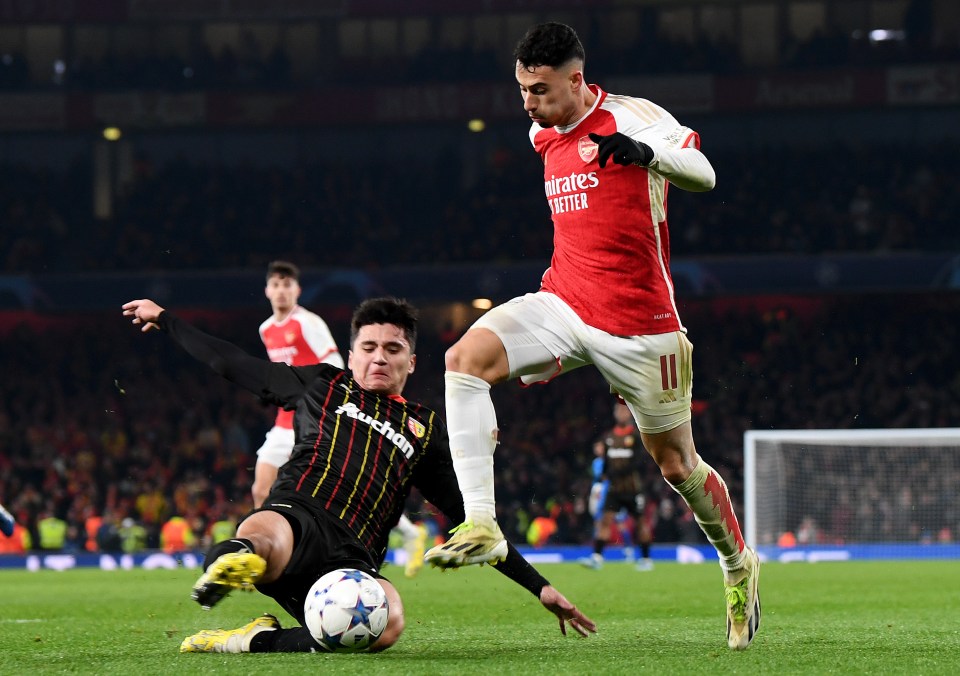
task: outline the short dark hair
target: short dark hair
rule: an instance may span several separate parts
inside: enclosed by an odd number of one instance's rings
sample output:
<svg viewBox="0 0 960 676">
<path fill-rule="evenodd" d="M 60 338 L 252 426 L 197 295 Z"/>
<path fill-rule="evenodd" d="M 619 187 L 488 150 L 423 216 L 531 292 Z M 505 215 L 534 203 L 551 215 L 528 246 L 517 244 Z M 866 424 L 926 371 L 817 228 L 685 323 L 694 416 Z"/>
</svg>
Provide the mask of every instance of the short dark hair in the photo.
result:
<svg viewBox="0 0 960 676">
<path fill-rule="evenodd" d="M 401 328 L 410 346 L 410 350 L 414 353 L 417 336 L 418 312 L 414 306 L 404 299 L 399 299 L 392 296 L 364 300 L 355 310 L 351 322 L 351 333 L 350 342 L 352 346 L 356 339 L 360 329 L 365 326 L 373 324 L 391 324 Z"/>
<path fill-rule="evenodd" d="M 515 60 L 523 67 L 530 70 L 540 66 L 547 66 L 555 69 L 574 59 L 585 61 L 585 51 L 577 33 L 568 25 L 556 22 L 549 22 L 536 25 L 530 28 L 518 43 L 514 51 Z"/>
<path fill-rule="evenodd" d="M 297 265 L 287 261 L 277 260 L 269 263 L 267 268 L 266 277 L 267 282 L 272 277 L 276 275 L 285 278 L 290 278 L 298 282 L 301 274 Z"/>
</svg>

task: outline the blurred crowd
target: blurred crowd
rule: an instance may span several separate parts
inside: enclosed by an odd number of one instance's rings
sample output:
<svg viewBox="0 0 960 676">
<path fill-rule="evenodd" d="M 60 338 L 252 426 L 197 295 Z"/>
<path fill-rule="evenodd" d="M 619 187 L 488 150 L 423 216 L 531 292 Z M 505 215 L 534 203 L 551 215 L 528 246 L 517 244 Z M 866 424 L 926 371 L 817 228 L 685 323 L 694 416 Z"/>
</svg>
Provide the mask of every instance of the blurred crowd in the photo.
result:
<svg viewBox="0 0 960 676">
<path fill-rule="evenodd" d="M 265 47 L 250 30 L 242 30 L 236 44 L 211 45 L 201 39 L 191 39 L 189 48 L 177 53 L 159 39 L 146 39 L 121 49 L 112 44 L 99 56 L 58 57 L 49 73 L 37 68 L 17 49 L 0 54 L 0 90 L 20 91 L 39 88 L 90 91 L 151 88 L 167 90 L 280 89 L 337 84 L 455 81 L 493 81 L 509 76 L 512 71 L 509 50 L 499 54 L 486 46 L 449 47 L 428 43 L 409 54 L 378 54 L 376 49 L 361 55 L 342 56 L 332 49 L 326 52 L 321 74 L 297 75 L 291 64 L 296 57 L 280 43 Z M 906 17 L 902 26 L 880 26 L 894 30 L 878 32 L 832 28 L 816 31 L 806 38 L 781 40 L 775 66 L 779 70 L 872 66 L 960 59 L 960 45 L 950 33 L 935 39 L 930 16 Z M 621 75 L 710 72 L 716 74 L 734 74 L 756 70 L 745 63 L 740 49 L 734 40 L 698 35 L 690 37 L 673 36 L 659 29 L 656 8 L 642 9 L 638 37 L 622 48 L 606 36 L 607 24 L 578 26 L 598 75 Z M 643 73 L 638 73 L 637 64 L 643 64 Z"/>
<path fill-rule="evenodd" d="M 0 498 L 29 534 L 20 546 L 81 551 L 137 551 L 142 548 L 192 548 L 224 536 L 249 508 L 254 453 L 272 422 L 273 412 L 197 364 L 160 335 L 141 336 L 118 313 L 105 316 L 7 318 L 0 328 L 5 377 L 0 382 Z M 741 516 L 743 432 L 748 429 L 947 427 L 960 421 L 959 299 L 954 295 L 798 298 L 774 305 L 762 298 L 720 302 L 700 301 L 680 307 L 694 344 L 694 426 L 699 452 L 725 477 Z M 523 389 L 511 384 L 494 391 L 502 440 L 495 457 L 500 524 L 517 543 L 589 543 L 593 524 L 587 510 L 593 441 L 612 425 L 612 398 L 603 380 L 591 369 L 581 369 L 545 386 Z M 910 494 L 892 491 L 888 470 L 863 458 L 848 472 L 833 466 L 800 468 L 838 496 L 873 484 L 869 515 L 858 513 L 846 521 L 814 513 L 818 521 L 815 541 L 838 542 L 861 538 L 869 516 L 870 531 L 906 541 L 918 541 L 931 531 L 946 542 L 956 538 L 960 523 L 957 508 L 928 510 L 907 509 L 924 498 L 921 481 L 899 482 Z M 644 461 L 642 469 L 655 536 L 660 542 L 699 542 L 702 537 L 685 506 L 659 477 L 653 461 Z M 450 339 L 425 329 L 418 345 L 418 368 L 406 395 L 443 411 L 442 355 Z M 244 312 L 195 316 L 197 324 L 260 355 L 256 330 L 262 313 Z M 960 483 L 958 463 L 937 465 L 928 459 L 908 474 L 948 490 Z M 436 533 L 450 526 L 414 495 L 408 512 Z M 0 538 L 6 551 L 17 545 L 9 538 Z M 332 324 L 334 335 L 344 335 L 346 327 Z"/>
<path fill-rule="evenodd" d="M 86 163 L 64 172 L 9 165 L 0 168 L 0 265 L 8 272 L 225 268 L 259 268 L 276 258 L 292 258 L 302 265 L 368 268 L 473 261 L 547 261 L 553 231 L 540 185 L 543 171 L 536 156 L 517 141 L 517 149 L 495 148 L 471 181 L 449 162 L 386 161 L 348 172 L 337 163 L 268 168 L 216 166 L 178 160 L 157 167 L 143 156 L 118 198 L 112 218 L 92 218 L 91 177 Z M 952 223 L 960 209 L 958 143 L 948 140 L 935 146 L 897 147 L 881 144 L 831 148 L 829 163 L 820 149 L 775 148 L 710 154 L 718 175 L 717 187 L 709 193 L 691 194 L 676 190 L 670 192 L 671 242 L 674 256 L 732 255 L 891 251 L 936 251 L 960 249 L 960 236 Z"/>
</svg>

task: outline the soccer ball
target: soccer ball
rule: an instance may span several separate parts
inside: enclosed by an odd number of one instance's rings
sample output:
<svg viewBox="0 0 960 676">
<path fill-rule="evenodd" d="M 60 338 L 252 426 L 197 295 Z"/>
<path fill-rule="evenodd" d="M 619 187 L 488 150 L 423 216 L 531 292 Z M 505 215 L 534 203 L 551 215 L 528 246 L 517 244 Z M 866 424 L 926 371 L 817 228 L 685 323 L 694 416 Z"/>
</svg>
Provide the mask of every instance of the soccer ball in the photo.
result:
<svg viewBox="0 0 960 676">
<path fill-rule="evenodd" d="M 362 571 L 354 569 L 338 569 L 322 576 L 316 581 L 308 592 L 304 607 L 305 623 L 313 638 L 325 649 L 332 652 L 354 652 L 364 650 L 377 640 L 386 627 L 388 618 L 388 601 L 383 588 L 376 579 Z"/>
</svg>

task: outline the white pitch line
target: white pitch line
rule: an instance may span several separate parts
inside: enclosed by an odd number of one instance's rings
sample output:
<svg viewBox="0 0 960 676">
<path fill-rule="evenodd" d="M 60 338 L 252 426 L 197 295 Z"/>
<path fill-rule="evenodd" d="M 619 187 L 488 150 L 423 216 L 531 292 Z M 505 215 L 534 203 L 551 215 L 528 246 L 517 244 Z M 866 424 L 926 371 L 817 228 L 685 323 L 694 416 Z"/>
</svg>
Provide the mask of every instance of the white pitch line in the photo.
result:
<svg viewBox="0 0 960 676">
<path fill-rule="evenodd" d="M 0 619 L 0 623 L 12 623 L 16 624 L 37 623 L 45 622 L 47 620 L 41 619 L 33 619 L 16 618 L 12 619 Z"/>
</svg>

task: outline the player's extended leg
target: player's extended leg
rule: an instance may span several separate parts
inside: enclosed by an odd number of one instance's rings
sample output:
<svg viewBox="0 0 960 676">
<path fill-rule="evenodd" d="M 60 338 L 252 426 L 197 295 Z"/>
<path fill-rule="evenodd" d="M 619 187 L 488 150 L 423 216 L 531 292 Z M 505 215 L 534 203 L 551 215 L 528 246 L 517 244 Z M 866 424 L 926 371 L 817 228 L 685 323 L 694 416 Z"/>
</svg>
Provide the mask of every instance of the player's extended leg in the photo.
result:
<svg viewBox="0 0 960 676">
<path fill-rule="evenodd" d="M 496 521 L 493 463 L 498 431 L 495 411 L 490 394 L 490 384 L 504 380 L 509 374 L 506 352 L 499 338 L 490 329 L 470 329 L 446 354 L 445 392 L 447 421 L 453 465 L 464 500 L 465 522 L 456 527 L 448 541 L 429 550 L 424 557 L 432 565 L 443 568 L 499 562 L 507 556 L 507 543 Z"/>
<path fill-rule="evenodd" d="M 236 538 L 219 543 L 210 549 L 204 563 L 205 571 L 193 586 L 191 597 L 205 609 L 210 608 L 235 589 L 251 591 L 255 584 L 272 582 L 281 575 L 292 555 L 294 538 L 292 529 L 286 518 L 277 512 L 261 511 L 253 514 L 240 524 Z"/>
<path fill-rule="evenodd" d="M 231 630 L 218 629 L 201 631 L 196 634 L 187 637 L 181 642 L 180 653 L 193 652 L 234 653 L 251 652 L 251 645 L 254 639 L 265 632 L 278 633 L 281 628 L 279 621 L 273 615 L 266 614 L 237 629 Z M 307 630 L 303 630 L 314 646 L 318 645 Z"/>
<path fill-rule="evenodd" d="M 201 631 L 184 639 L 180 647 L 180 652 L 245 653 L 308 652 L 317 652 L 322 649 L 306 627 L 282 628 L 277 618 L 268 613 L 243 626 L 232 630 L 217 629 Z M 367 649 L 371 652 L 380 652 L 394 645 L 404 630 L 404 610 L 399 594 L 393 585 L 385 579 L 379 579 L 388 599 L 389 618 L 387 626 L 374 644 Z"/>
<path fill-rule="evenodd" d="M 593 340 L 601 347 L 595 351 L 595 364 L 614 389 L 624 398 L 639 427 L 644 447 L 656 462 L 663 477 L 685 501 L 701 528 L 717 551 L 725 579 L 728 647 L 743 650 L 752 640 L 760 622 L 760 604 L 758 591 L 759 561 L 754 551 L 746 547 L 724 480 L 698 456 L 694 443 L 691 425 L 692 382 L 692 345 L 682 331 L 623 339 L 611 336 L 594 336 Z"/>
<path fill-rule="evenodd" d="M 718 553 L 725 578 L 725 593 L 727 605 L 727 632 L 728 646 L 733 649 L 745 649 L 750 643 L 759 627 L 761 613 L 758 583 L 760 562 L 755 552 L 746 546 L 725 483 L 718 473 L 699 457 L 694 446 L 690 422 L 686 421 L 674 429 L 656 434 L 642 434 L 643 443 L 658 465 L 663 476 L 675 491 L 682 496 L 693 513 L 698 524 Z"/>
</svg>

